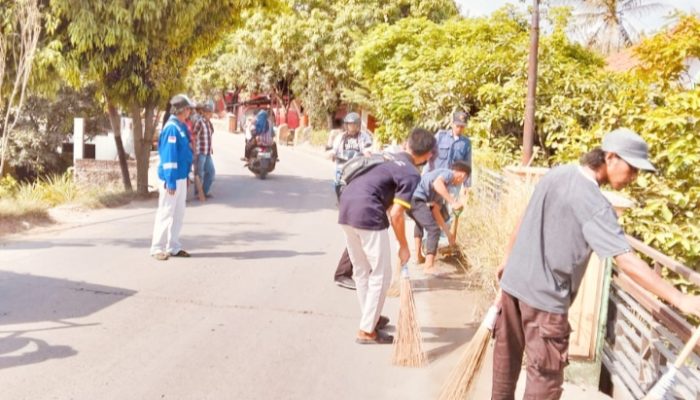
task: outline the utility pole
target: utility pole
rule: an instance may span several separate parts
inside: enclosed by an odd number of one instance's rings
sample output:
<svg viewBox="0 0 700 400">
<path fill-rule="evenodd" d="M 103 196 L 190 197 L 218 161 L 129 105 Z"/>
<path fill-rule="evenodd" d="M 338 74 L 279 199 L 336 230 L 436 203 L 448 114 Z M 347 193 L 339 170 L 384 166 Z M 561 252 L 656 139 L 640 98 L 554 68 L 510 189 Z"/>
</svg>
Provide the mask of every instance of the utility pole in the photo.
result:
<svg viewBox="0 0 700 400">
<path fill-rule="evenodd" d="M 538 60 L 539 26 L 539 4 L 540 0 L 533 0 L 532 19 L 530 33 L 530 46 L 528 66 L 528 86 L 525 109 L 523 139 L 523 151 L 521 165 L 529 165 L 533 156 L 533 150 L 535 127 L 536 94 L 537 82 Z"/>
</svg>

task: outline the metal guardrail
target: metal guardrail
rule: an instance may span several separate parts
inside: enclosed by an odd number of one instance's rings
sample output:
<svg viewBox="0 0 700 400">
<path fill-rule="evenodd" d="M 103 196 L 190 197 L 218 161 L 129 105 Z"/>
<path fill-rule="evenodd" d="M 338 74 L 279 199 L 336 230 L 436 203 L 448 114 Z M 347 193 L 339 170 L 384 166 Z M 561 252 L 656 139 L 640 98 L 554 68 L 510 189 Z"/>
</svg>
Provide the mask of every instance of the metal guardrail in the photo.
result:
<svg viewBox="0 0 700 400">
<path fill-rule="evenodd" d="M 615 399 L 641 399 L 675 359 L 694 329 L 678 311 L 662 302 L 617 268 L 608 268 L 612 275 L 604 281 L 610 286 L 603 291 L 603 313 L 605 320 L 600 324 L 605 333 L 604 341 L 599 344 L 598 356 L 614 386 Z M 700 274 L 657 250 L 628 235 L 629 244 L 638 252 L 648 257 L 655 272 L 661 276 L 665 269 L 700 287 Z M 697 346 L 686 365 L 680 369 L 673 392 L 667 397 L 673 399 L 700 399 L 700 346 Z M 496 208 L 507 189 L 507 179 L 497 172 L 475 166 L 474 194 L 479 200 L 488 202 Z"/>
<path fill-rule="evenodd" d="M 612 380 L 616 392 L 623 392 L 624 398 L 639 399 L 644 395 L 673 362 L 683 346 L 692 334 L 693 328 L 679 312 L 659 300 L 653 295 L 634 282 L 631 278 L 614 267 L 608 305 L 607 331 L 603 346 L 602 361 Z M 698 354 L 700 347 L 696 347 L 695 352 L 680 371 L 672 394 L 667 398 L 680 399 L 700 399 L 700 358 Z M 632 237 L 628 236 L 628 240 L 634 249 L 650 258 L 655 271 L 660 275 L 665 268 L 693 283 L 700 284 L 700 275 L 687 267 Z"/>
</svg>

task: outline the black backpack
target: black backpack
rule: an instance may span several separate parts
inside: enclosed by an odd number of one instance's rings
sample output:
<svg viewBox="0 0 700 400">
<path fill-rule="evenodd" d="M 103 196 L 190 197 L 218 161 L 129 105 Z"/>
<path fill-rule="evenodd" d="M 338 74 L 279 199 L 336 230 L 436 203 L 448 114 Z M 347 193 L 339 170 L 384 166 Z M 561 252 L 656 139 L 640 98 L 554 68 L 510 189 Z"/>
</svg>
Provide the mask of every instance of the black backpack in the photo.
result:
<svg viewBox="0 0 700 400">
<path fill-rule="evenodd" d="M 366 173 L 375 167 L 388 161 L 394 160 L 394 155 L 387 153 L 373 153 L 368 156 L 364 155 L 360 155 L 353 158 L 346 162 L 341 168 L 339 180 L 339 186 L 337 189 L 338 198 L 339 198 L 346 186 L 354 179 Z"/>
</svg>

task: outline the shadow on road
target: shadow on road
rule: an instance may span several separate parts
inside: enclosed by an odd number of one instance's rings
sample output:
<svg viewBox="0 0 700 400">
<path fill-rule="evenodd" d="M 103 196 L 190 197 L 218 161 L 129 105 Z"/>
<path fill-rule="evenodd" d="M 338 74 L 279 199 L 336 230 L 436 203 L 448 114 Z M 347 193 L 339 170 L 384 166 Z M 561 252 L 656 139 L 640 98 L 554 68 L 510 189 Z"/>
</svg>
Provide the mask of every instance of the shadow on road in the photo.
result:
<svg viewBox="0 0 700 400">
<path fill-rule="evenodd" d="M 140 248 L 147 252 L 150 246 L 151 237 L 144 237 L 129 239 L 102 237 L 104 238 L 79 238 L 48 240 L 34 240 L 30 239 L 3 244 L 2 248 L 10 250 L 26 250 L 52 248 L 54 247 L 63 248 L 112 247 L 121 247 Z M 181 235 L 181 241 L 188 250 L 213 249 L 223 244 L 228 245 L 243 245 L 251 243 L 258 243 L 268 241 L 277 241 L 284 240 L 291 235 L 280 231 L 270 230 L 265 232 L 255 231 L 245 231 L 225 234 L 197 235 Z M 192 222 L 190 225 L 200 224 L 209 226 L 209 222 Z M 212 221 L 212 225 L 219 224 Z"/>
<path fill-rule="evenodd" d="M 236 208 L 266 208 L 285 213 L 297 213 L 314 212 L 323 209 L 335 209 L 336 200 L 331 180 L 309 178 L 290 175 L 277 175 L 273 173 L 267 179 L 263 180 L 258 179 L 251 175 L 249 178 L 238 176 L 225 175 L 217 177 L 212 190 L 215 196 L 204 203 L 196 203 L 205 207 L 208 203 L 223 204 Z"/>
<path fill-rule="evenodd" d="M 99 324 L 94 323 L 86 324 L 76 324 L 66 320 L 86 317 L 137 293 L 132 290 L 54 278 L 0 271 L 0 369 L 42 362 L 51 359 L 70 357 L 79 353 L 69 345 L 52 345 L 41 339 L 27 336 L 32 333 L 60 329 L 75 329 Z M 21 324 L 39 324 L 30 329 L 17 328 L 3 329 L 4 325 L 18 325 Z"/>
<path fill-rule="evenodd" d="M 327 253 L 318 251 L 310 252 L 300 252 L 288 250 L 253 250 L 255 251 L 225 252 L 193 252 L 191 257 L 202 258 L 223 258 L 246 259 L 258 259 L 279 258 L 283 258 L 301 256 L 308 256 L 323 255 Z"/>
</svg>

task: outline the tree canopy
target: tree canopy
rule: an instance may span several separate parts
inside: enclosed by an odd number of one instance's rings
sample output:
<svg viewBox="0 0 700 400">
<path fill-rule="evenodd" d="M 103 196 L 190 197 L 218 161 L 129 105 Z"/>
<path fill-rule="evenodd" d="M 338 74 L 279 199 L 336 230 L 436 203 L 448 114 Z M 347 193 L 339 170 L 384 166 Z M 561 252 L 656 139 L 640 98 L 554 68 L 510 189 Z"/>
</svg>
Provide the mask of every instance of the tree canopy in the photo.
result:
<svg viewBox="0 0 700 400">
<path fill-rule="evenodd" d="M 453 0 L 442 0 L 429 2 L 414 0 L 340 0 L 332 2 L 304 1 L 289 1 L 282 12 L 274 14 L 258 11 L 246 14 L 244 27 L 230 35 L 212 55 L 198 65 L 195 71 L 214 77 L 232 87 L 241 87 L 251 91 L 273 92 L 287 90 L 300 99 L 317 124 L 328 124 L 328 117 L 340 106 L 342 90 L 354 85 L 349 72 L 348 61 L 353 54 L 357 43 L 369 29 L 379 23 L 393 23 L 407 17 L 424 17 L 438 22 L 457 15 L 457 8 Z M 191 79 L 193 86 L 204 87 L 199 74 L 195 74 Z"/>
<path fill-rule="evenodd" d="M 148 153 L 155 128 L 155 112 L 175 93 L 182 90 L 188 69 L 196 59 L 208 52 L 220 38 L 240 24 L 240 13 L 249 7 L 272 6 L 273 1 L 235 0 L 205 0 L 201 1 L 171 0 L 136 0 L 127 3 L 80 0 L 51 0 L 51 13 L 56 20 L 53 32 L 65 57 L 68 79 L 78 86 L 83 80 L 98 82 L 113 111 L 117 105 L 130 113 L 134 122 L 134 139 L 137 156 L 137 191 L 142 194 L 147 194 Z M 142 124 L 141 113 L 145 116 Z M 113 121 L 113 129 L 118 129 Z"/>
</svg>

